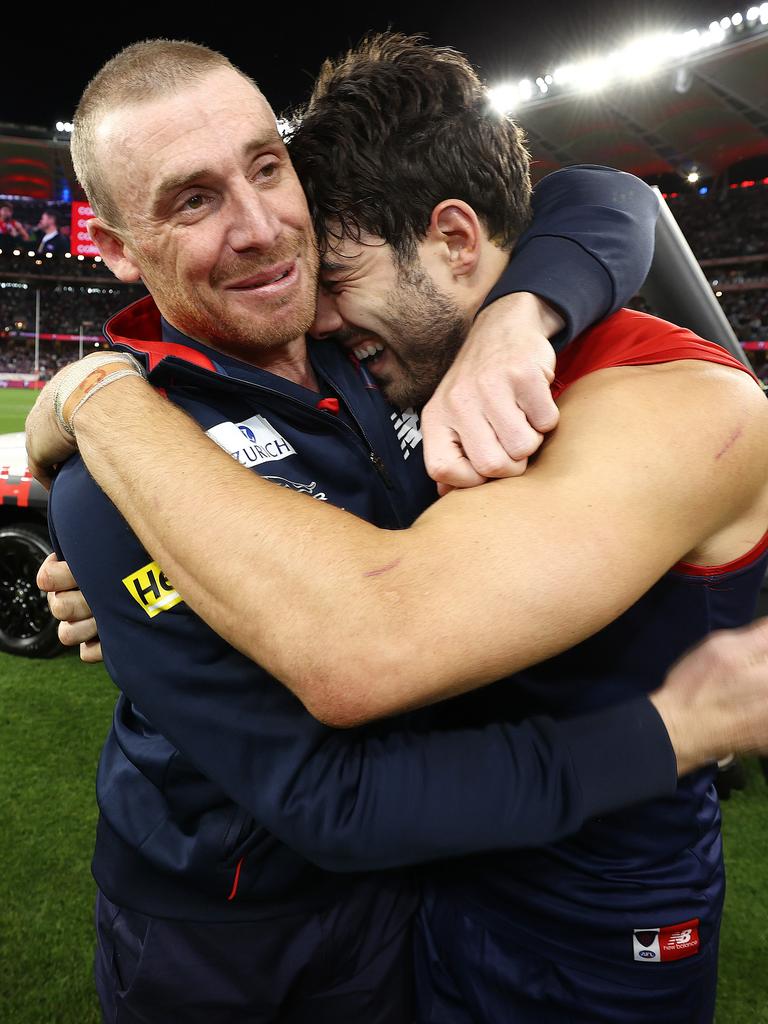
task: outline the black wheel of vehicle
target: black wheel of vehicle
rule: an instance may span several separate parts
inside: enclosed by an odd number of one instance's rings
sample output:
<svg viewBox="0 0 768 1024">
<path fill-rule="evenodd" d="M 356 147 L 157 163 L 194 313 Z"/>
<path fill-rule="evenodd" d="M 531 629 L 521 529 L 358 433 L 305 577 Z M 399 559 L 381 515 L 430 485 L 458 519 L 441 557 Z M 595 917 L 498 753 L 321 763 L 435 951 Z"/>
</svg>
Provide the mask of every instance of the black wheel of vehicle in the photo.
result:
<svg viewBox="0 0 768 1024">
<path fill-rule="evenodd" d="M 39 566 L 52 549 L 46 529 L 41 523 L 21 523 L 0 527 L 0 650 L 30 657 L 51 657 L 62 649 L 57 636 L 57 623 L 50 614 L 45 594 L 36 585 L 36 576 Z"/>
</svg>

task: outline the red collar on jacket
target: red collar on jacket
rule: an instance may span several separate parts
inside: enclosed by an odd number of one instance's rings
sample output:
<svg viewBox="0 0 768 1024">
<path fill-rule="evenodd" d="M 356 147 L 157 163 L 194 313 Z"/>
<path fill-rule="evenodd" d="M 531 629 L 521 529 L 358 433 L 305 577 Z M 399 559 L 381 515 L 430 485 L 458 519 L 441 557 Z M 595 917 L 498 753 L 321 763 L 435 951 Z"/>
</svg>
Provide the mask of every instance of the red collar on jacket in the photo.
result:
<svg viewBox="0 0 768 1024">
<path fill-rule="evenodd" d="M 111 345 L 121 345 L 148 356 L 148 369 L 150 373 L 165 357 L 173 356 L 200 367 L 216 372 L 216 367 L 210 359 L 196 348 L 162 340 L 161 316 L 151 296 L 147 296 L 134 302 L 120 311 L 108 320 L 104 328 L 105 335 Z"/>
</svg>

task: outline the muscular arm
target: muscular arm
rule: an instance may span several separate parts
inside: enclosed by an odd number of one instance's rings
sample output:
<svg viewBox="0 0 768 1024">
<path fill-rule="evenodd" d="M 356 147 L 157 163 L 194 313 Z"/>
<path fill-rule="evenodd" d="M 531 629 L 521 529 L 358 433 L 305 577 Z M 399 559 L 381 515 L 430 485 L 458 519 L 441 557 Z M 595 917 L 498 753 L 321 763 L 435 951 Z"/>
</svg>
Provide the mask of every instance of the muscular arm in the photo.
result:
<svg viewBox="0 0 768 1024">
<path fill-rule="evenodd" d="M 352 730 L 330 730 L 313 718 L 287 689 L 224 643 L 180 601 L 155 603 L 160 576 L 118 513 L 90 477 L 80 460 L 72 460 L 55 481 L 50 507 L 51 532 L 57 551 L 70 557 L 100 622 L 108 671 L 134 709 L 120 708 L 115 719 L 116 739 L 128 751 L 136 749 L 134 732 L 156 729 L 192 765 L 278 838 L 320 865 L 337 871 L 388 867 L 485 850 L 545 843 L 577 830 L 589 817 L 626 805 L 675 791 L 675 757 L 661 721 L 648 701 L 639 700 L 560 723 L 540 716 L 519 724 L 490 720 L 486 705 L 472 701 Z M 201 805 L 168 790 L 171 807 L 189 814 Z M 605 759 L 617 765 L 606 779 Z"/>
<path fill-rule="evenodd" d="M 316 716 L 335 724 L 351 724 L 468 690 L 542 660 L 577 643 L 620 614 L 681 557 L 702 551 L 707 561 L 725 561 L 746 551 L 764 530 L 764 522 L 741 530 L 732 550 L 701 547 L 752 503 L 766 476 L 766 409 L 763 397 L 745 374 L 706 364 L 678 363 L 640 368 L 604 370 L 585 378 L 565 392 L 557 436 L 526 476 L 451 495 L 432 506 L 409 531 L 384 532 L 342 512 L 276 488 L 246 472 L 207 440 L 193 423 L 135 378 L 120 381 L 94 396 L 77 415 L 78 440 L 88 467 L 192 607 L 222 636 L 287 684 Z"/>
</svg>

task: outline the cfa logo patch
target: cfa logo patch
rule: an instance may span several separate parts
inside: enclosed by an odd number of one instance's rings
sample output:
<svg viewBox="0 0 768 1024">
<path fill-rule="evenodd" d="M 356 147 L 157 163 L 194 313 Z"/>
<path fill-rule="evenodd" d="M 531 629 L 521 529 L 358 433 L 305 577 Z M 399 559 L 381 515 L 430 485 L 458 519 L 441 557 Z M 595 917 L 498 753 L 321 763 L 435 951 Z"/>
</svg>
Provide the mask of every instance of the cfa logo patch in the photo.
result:
<svg viewBox="0 0 768 1024">
<path fill-rule="evenodd" d="M 649 963 L 674 961 L 695 955 L 699 950 L 699 918 L 675 925 L 649 929 L 635 929 L 633 934 L 634 960 Z"/>
<path fill-rule="evenodd" d="M 294 447 L 262 416 L 257 414 L 240 423 L 226 422 L 215 425 L 206 431 L 207 435 L 229 454 L 244 466 L 251 468 L 270 462 L 282 460 L 295 453 Z"/>
<path fill-rule="evenodd" d="M 130 594 L 151 619 L 161 612 L 166 611 L 180 603 L 183 599 L 169 582 L 157 563 L 152 562 L 126 577 L 122 581 Z"/>
</svg>

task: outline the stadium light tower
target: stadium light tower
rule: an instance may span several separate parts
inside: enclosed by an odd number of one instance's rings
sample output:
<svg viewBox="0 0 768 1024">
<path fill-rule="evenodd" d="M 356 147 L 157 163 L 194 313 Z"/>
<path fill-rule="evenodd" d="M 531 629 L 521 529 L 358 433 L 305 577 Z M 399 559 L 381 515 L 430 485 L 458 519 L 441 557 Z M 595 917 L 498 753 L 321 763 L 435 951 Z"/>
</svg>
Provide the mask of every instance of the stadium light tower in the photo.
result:
<svg viewBox="0 0 768 1024">
<path fill-rule="evenodd" d="M 682 69 L 689 62 L 708 52 L 738 43 L 764 31 L 764 26 L 768 25 L 768 1 L 758 6 L 751 6 L 744 15 L 738 11 L 711 22 L 706 28 L 675 32 L 658 33 L 633 39 L 615 51 L 583 61 L 564 64 L 550 74 L 536 77 L 537 90 L 527 78 L 517 83 L 502 83 L 489 89 L 489 100 L 492 106 L 506 113 L 530 102 L 540 103 L 571 92 L 586 94 L 599 91 L 612 84 L 646 78 L 666 67 Z"/>
</svg>

